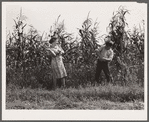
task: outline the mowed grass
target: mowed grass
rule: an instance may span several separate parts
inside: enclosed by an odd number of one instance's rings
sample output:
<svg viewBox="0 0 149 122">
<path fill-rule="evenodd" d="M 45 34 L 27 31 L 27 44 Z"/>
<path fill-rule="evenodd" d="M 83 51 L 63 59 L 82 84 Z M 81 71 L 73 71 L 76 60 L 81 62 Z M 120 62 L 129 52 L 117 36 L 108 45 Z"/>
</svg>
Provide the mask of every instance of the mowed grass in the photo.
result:
<svg viewBox="0 0 149 122">
<path fill-rule="evenodd" d="M 82 109 L 91 109 L 106 110 L 104 109 L 113 110 L 124 110 L 122 109 L 129 110 L 139 110 L 144 109 L 144 103 L 143 105 L 144 99 L 144 88 L 140 86 L 136 85 L 129 86 L 120 86 L 116 85 L 114 86 L 110 84 L 109 85 L 103 86 L 88 86 L 84 88 L 81 87 L 77 88 L 71 88 L 61 89 L 51 90 L 41 89 L 43 88 L 34 89 L 28 88 L 20 89 L 13 85 L 8 85 L 6 91 L 6 109 L 73 109 L 77 110 Z"/>
</svg>

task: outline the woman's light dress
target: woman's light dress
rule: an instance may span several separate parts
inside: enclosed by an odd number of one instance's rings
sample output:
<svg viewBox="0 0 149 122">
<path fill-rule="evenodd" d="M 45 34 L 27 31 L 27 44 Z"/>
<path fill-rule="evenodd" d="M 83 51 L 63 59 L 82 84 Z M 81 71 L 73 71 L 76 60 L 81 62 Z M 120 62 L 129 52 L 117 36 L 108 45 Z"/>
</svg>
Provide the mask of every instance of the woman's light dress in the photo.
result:
<svg viewBox="0 0 149 122">
<path fill-rule="evenodd" d="M 53 52 L 55 52 L 53 53 L 57 56 L 52 56 L 51 66 L 53 74 L 53 75 L 56 79 L 66 77 L 67 75 L 66 70 L 63 63 L 63 58 L 61 54 L 65 52 L 63 50 L 60 46 L 56 45 L 58 46 L 52 47 L 49 49 Z"/>
</svg>

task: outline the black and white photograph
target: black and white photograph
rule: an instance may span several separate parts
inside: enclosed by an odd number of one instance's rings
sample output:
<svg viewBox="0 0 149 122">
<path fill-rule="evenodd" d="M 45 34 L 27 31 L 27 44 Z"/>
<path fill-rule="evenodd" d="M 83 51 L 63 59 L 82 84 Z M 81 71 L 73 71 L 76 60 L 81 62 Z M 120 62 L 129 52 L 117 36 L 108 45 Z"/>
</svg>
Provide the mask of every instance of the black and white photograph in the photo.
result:
<svg viewBox="0 0 149 122">
<path fill-rule="evenodd" d="M 35 2 L 2 2 L 2 120 L 100 120 L 147 120 L 147 35 L 147 3 L 133 1 L 129 2 L 97 2 L 86 1 L 77 2 L 73 1 L 69 2 L 64 1 Z"/>
</svg>

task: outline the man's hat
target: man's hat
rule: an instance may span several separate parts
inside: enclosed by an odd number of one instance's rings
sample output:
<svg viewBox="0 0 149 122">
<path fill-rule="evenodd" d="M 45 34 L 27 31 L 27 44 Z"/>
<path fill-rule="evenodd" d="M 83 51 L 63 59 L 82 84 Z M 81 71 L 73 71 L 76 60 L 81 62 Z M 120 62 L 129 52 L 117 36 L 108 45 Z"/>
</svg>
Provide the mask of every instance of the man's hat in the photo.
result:
<svg viewBox="0 0 149 122">
<path fill-rule="evenodd" d="M 51 44 L 56 41 L 57 38 L 56 37 L 52 37 L 49 41 L 50 44 L 51 42 Z"/>
</svg>

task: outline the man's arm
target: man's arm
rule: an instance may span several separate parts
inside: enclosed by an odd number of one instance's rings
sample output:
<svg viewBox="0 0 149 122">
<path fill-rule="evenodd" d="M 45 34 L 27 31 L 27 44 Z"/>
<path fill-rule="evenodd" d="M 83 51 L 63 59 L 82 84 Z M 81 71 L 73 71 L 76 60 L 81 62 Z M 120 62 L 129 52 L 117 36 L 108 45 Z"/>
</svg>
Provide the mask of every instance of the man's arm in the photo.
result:
<svg viewBox="0 0 149 122">
<path fill-rule="evenodd" d="M 102 47 L 98 47 L 97 49 L 95 49 L 96 54 L 99 56 L 104 46 L 100 46 Z"/>
<path fill-rule="evenodd" d="M 109 61 L 107 62 L 112 61 L 114 54 L 112 50 L 111 49 L 111 54 L 110 52 L 109 58 L 107 58 L 103 57 L 104 62 L 105 61 Z"/>
</svg>

